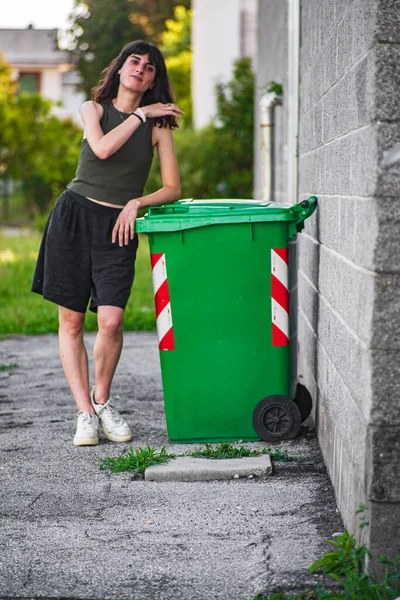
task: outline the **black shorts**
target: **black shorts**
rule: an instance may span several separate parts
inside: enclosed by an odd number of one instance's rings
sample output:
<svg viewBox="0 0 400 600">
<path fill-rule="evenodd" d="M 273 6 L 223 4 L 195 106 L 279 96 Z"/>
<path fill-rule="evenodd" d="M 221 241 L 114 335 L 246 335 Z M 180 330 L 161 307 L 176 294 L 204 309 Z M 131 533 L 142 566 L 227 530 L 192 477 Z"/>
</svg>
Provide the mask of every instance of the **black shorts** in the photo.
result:
<svg viewBox="0 0 400 600">
<path fill-rule="evenodd" d="M 134 277 L 134 267 L 138 245 L 138 238 L 136 234 L 128 245 L 121 247 L 111 241 L 112 231 L 121 209 L 98 204 L 68 189 L 58 199 L 48 219 L 41 244 L 32 286 L 32 291 L 43 295 L 45 299 L 75 311 L 85 313 L 90 299 L 89 309 L 96 312 L 98 306 L 109 305 L 124 309 L 128 301 Z"/>
</svg>

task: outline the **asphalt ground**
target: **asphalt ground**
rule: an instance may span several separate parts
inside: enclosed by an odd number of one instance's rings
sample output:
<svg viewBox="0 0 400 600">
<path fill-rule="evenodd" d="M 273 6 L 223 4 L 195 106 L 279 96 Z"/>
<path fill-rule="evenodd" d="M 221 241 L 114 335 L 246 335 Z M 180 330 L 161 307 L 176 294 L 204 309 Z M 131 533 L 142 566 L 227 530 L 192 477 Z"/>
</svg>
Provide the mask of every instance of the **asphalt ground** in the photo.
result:
<svg viewBox="0 0 400 600">
<path fill-rule="evenodd" d="M 41 598 L 136 600 L 243 600 L 262 593 L 303 591 L 315 582 L 315 577 L 307 574 L 308 566 L 330 548 L 323 541 L 343 527 L 312 425 L 306 423 L 297 439 L 278 445 L 291 455 L 304 458 L 304 462 L 274 463 L 274 473 L 266 477 L 242 478 L 225 481 L 153 482 L 133 479 L 130 473 L 112 475 L 99 469 L 100 458 L 119 455 L 130 446 L 152 446 L 178 453 L 195 447 L 170 445 L 166 431 L 156 333 L 126 333 L 123 353 L 114 382 L 113 393 L 120 396 L 119 409 L 132 426 L 134 438 L 130 444 L 112 444 L 103 437 L 99 446 L 77 448 L 72 445 L 76 412 L 59 360 L 57 336 L 12 336 L 0 342 L 0 365 L 19 365 L 14 368 L 0 371 L 0 599 Z M 90 355 L 95 334 L 87 334 L 86 339 Z M 264 447 L 262 442 L 251 447 Z"/>
</svg>

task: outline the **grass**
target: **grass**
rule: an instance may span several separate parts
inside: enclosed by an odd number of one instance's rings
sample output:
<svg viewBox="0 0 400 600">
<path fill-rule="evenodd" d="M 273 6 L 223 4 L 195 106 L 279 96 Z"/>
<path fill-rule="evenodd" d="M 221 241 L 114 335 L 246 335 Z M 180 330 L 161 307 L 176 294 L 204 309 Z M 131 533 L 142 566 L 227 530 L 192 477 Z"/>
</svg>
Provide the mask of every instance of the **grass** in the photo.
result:
<svg viewBox="0 0 400 600">
<path fill-rule="evenodd" d="M 5 205 L 6 201 L 3 196 L 0 201 L 0 214 L 8 226 L 26 226 L 32 222 L 33 216 L 27 206 L 26 200 L 23 196 L 21 190 L 16 186 L 15 192 L 8 197 L 7 206 L 8 204 L 8 213 L 6 218 L 5 211 Z"/>
<path fill-rule="evenodd" d="M 190 456 L 202 458 L 225 459 L 231 458 L 252 457 L 267 454 L 274 460 L 284 462 L 303 462 L 302 458 L 291 457 L 287 452 L 278 448 L 273 451 L 271 448 L 253 449 L 243 446 L 238 447 L 226 442 L 213 445 L 209 443 L 205 445 L 204 449 L 197 450 L 189 453 Z"/>
<path fill-rule="evenodd" d="M 6 371 L 14 369 L 19 368 L 19 365 L 15 363 L 10 363 L 12 364 L 0 364 L 0 371 Z"/>
<path fill-rule="evenodd" d="M 159 452 L 154 448 L 148 446 L 145 448 L 138 448 L 134 449 L 131 447 L 126 454 L 116 458 L 108 457 L 103 460 L 100 466 L 100 470 L 109 470 L 113 473 L 117 473 L 129 471 L 133 472 L 137 475 L 144 475 L 146 468 L 151 465 L 163 463 L 176 456 L 173 454 L 168 454 L 164 446 Z"/>
<path fill-rule="evenodd" d="M 166 453 L 165 446 L 159 451 L 152 447 L 148 446 L 145 448 L 129 448 L 128 452 L 123 454 L 118 457 L 107 457 L 100 462 L 100 470 L 108 470 L 112 473 L 131 472 L 138 478 L 142 478 L 147 467 L 154 464 L 160 464 L 178 456 L 189 456 L 199 458 L 225 459 L 252 456 L 258 456 L 266 454 L 270 455 L 272 460 L 285 462 L 302 460 L 288 455 L 287 451 L 281 451 L 278 447 L 275 451 L 268 448 L 263 448 L 259 450 L 252 450 L 244 446 L 237 447 L 230 443 L 225 442 L 214 444 L 206 444 L 204 450 L 198 450 L 181 454 Z"/>
<path fill-rule="evenodd" d="M 33 232 L 28 235 L 6 236 L 0 231 L 0 305 L 2 309 L 0 313 L 0 338 L 8 334 L 35 334 L 56 333 L 58 329 L 57 306 L 30 291 L 31 284 L 41 237 L 39 233 Z M 136 265 L 135 281 L 130 299 L 125 312 L 125 330 L 147 331 L 155 329 L 154 307 L 149 254 L 147 236 L 140 236 L 139 250 Z M 86 331 L 96 331 L 96 317 L 94 313 L 88 312 L 86 320 Z"/>
</svg>

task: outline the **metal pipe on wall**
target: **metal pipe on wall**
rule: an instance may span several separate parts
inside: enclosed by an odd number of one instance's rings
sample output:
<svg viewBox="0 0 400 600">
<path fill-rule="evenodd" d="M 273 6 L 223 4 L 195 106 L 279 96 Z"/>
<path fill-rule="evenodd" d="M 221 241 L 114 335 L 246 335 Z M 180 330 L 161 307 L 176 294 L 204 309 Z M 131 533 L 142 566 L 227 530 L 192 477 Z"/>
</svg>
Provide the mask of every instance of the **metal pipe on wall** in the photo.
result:
<svg viewBox="0 0 400 600">
<path fill-rule="evenodd" d="M 274 201 L 274 168 L 275 146 L 274 134 L 275 114 L 275 107 L 282 104 L 282 98 L 273 92 L 269 92 L 263 95 L 259 103 L 260 111 L 260 136 L 261 178 L 261 199 L 268 201 Z"/>
</svg>

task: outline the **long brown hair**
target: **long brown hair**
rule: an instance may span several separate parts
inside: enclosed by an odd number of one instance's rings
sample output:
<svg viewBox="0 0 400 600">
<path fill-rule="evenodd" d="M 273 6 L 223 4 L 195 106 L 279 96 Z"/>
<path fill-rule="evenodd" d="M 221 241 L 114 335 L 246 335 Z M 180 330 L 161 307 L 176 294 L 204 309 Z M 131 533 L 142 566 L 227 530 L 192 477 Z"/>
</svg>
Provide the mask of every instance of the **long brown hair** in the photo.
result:
<svg viewBox="0 0 400 600">
<path fill-rule="evenodd" d="M 134 54 L 142 55 L 149 54 L 149 61 L 156 67 L 156 73 L 152 88 L 147 90 L 143 95 L 141 102 L 141 106 L 147 105 L 159 102 L 164 103 L 169 103 L 174 102 L 174 97 L 171 83 L 169 79 L 164 59 L 159 49 L 153 44 L 141 40 L 125 45 L 120 53 L 103 72 L 104 76 L 92 90 L 92 100 L 99 103 L 111 101 L 117 96 L 119 85 L 119 71 L 128 57 Z M 178 127 L 177 119 L 172 116 L 158 117 L 154 119 L 154 125 L 161 127 L 167 127 L 174 129 Z"/>
</svg>

